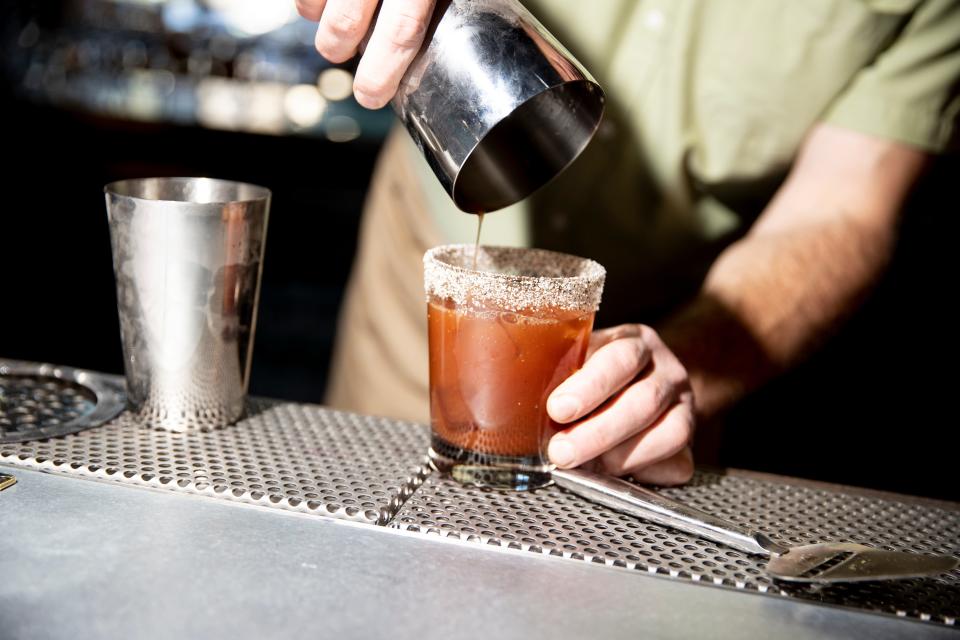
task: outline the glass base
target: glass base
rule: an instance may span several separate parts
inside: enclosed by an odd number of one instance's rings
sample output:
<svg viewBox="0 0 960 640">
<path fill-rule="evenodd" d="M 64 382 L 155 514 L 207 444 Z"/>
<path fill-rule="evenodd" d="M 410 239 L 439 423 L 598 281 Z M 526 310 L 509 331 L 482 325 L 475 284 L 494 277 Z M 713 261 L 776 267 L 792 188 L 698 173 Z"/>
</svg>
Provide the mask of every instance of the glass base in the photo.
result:
<svg viewBox="0 0 960 640">
<path fill-rule="evenodd" d="M 455 480 L 463 484 L 492 488 L 523 491 L 539 488 L 550 484 L 553 465 L 545 464 L 539 456 L 505 456 L 467 450 L 450 444 L 433 434 L 428 455 L 432 467 L 439 472 L 448 474 Z"/>
</svg>

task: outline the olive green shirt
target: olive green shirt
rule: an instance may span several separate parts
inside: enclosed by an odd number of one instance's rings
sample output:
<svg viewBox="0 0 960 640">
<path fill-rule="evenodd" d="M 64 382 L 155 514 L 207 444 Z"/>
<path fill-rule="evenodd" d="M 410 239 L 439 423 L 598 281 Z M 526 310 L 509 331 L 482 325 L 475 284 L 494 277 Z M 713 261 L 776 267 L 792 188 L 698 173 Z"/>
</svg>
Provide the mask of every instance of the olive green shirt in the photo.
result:
<svg viewBox="0 0 960 640">
<path fill-rule="evenodd" d="M 522 203 L 486 216 L 482 239 L 485 244 L 534 245 L 594 258 L 607 267 L 608 279 L 597 324 L 628 321 L 650 323 L 695 292 L 716 255 L 752 223 L 781 184 L 809 128 L 823 121 L 938 153 L 956 143 L 960 108 L 960 0 L 529 0 L 528 7 L 597 78 L 609 98 L 603 123 L 583 155 L 556 179 Z M 426 340 L 420 256 L 431 244 L 474 241 L 476 218 L 457 211 L 406 135 L 396 133 L 388 144 L 370 190 L 358 257 L 342 319 L 329 396 L 331 404 L 360 411 L 421 419 L 427 418 Z"/>
<path fill-rule="evenodd" d="M 648 321 L 694 291 L 715 255 L 754 220 L 781 183 L 807 130 L 816 122 L 826 122 L 939 153 L 955 142 L 960 106 L 960 2 L 950 0 L 602 0 L 532 0 L 526 4 L 598 79 L 609 97 L 604 123 L 583 157 L 556 180 L 519 206 L 486 217 L 483 241 L 489 244 L 537 245 L 593 257 L 606 265 L 611 275 L 604 303 L 607 319 Z M 476 221 L 457 212 L 422 162 L 416 159 L 435 221 L 449 241 L 472 242 Z"/>
</svg>

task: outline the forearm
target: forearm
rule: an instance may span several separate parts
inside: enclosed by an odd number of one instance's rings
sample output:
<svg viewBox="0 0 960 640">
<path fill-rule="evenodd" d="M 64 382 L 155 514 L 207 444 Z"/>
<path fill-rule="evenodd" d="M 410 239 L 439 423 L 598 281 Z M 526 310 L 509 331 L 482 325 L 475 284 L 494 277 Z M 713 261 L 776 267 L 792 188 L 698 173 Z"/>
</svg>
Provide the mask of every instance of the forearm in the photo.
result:
<svg viewBox="0 0 960 640">
<path fill-rule="evenodd" d="M 710 270 L 698 297 L 659 328 L 667 343 L 678 355 L 690 373 L 700 419 L 710 419 L 774 376 L 805 358 L 852 313 L 880 278 L 893 251 L 903 203 L 930 159 L 920 150 L 826 125 L 819 125 L 811 131 L 788 178 L 747 235 L 723 252 Z"/>
<path fill-rule="evenodd" d="M 838 213 L 834 222 L 822 222 L 788 232 L 752 233 L 728 248 L 714 264 L 698 296 L 660 327 L 662 336 L 688 369 L 694 391 L 698 416 L 707 421 L 781 372 L 796 365 L 816 349 L 856 309 L 882 275 L 893 249 L 894 233 L 890 225 L 868 225 Z"/>
</svg>

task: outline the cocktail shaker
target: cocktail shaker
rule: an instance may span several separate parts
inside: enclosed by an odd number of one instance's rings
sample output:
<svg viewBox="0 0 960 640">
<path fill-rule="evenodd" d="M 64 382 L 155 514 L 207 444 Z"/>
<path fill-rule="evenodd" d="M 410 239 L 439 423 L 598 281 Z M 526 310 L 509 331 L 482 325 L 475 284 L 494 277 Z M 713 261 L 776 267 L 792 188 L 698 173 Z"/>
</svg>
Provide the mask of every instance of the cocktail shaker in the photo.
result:
<svg viewBox="0 0 960 640">
<path fill-rule="evenodd" d="M 175 431 L 211 429 L 227 425 L 242 417 L 249 376 L 270 201 L 270 190 L 250 184 L 204 178 L 150 178 L 119 181 L 105 186 L 105 192 L 113 255 L 129 405 L 141 422 L 152 427 Z"/>
<path fill-rule="evenodd" d="M 519 201 L 553 178 L 577 157 L 597 129 L 604 109 L 604 92 L 584 67 L 516 0 L 439 0 L 422 49 L 404 76 L 391 104 L 456 206 L 465 212 L 480 213 L 499 209 Z"/>
</svg>

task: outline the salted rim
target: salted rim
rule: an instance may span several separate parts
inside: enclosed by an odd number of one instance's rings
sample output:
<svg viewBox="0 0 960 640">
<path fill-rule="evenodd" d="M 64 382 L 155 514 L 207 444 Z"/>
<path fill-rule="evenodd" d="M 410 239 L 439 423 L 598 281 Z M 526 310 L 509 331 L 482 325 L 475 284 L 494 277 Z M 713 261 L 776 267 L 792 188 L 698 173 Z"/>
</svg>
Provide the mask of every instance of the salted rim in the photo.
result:
<svg viewBox="0 0 960 640">
<path fill-rule="evenodd" d="M 477 258 L 477 270 L 471 269 L 475 244 L 451 244 L 432 248 L 424 254 L 424 284 L 427 300 L 433 297 L 452 301 L 457 307 L 471 307 L 485 310 L 492 306 L 498 309 L 512 311 L 549 309 L 595 311 L 599 308 L 606 272 L 603 266 L 593 260 L 563 253 L 541 249 L 494 246 L 480 246 Z"/>
</svg>

